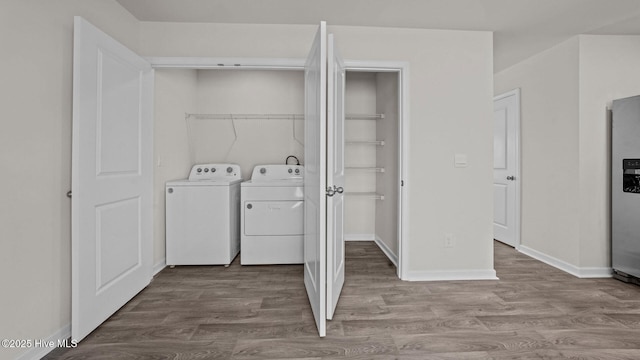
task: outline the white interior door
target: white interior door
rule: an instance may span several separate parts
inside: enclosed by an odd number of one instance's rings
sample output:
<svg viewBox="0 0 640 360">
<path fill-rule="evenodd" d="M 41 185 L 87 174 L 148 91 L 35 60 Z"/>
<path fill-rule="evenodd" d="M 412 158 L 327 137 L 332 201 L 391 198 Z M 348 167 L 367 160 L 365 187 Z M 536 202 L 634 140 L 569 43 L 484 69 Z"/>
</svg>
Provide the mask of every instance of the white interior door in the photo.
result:
<svg viewBox="0 0 640 360">
<path fill-rule="evenodd" d="M 494 98 L 494 239 L 515 247 L 519 247 L 519 180 L 519 121 L 519 91 L 513 91 Z"/>
<path fill-rule="evenodd" d="M 320 337 L 326 335 L 326 173 L 326 121 L 327 89 L 326 68 L 327 64 L 326 25 L 323 21 L 317 32 L 305 65 L 305 146 L 304 157 L 305 161 L 304 192 L 305 209 L 304 216 L 304 282 Z"/>
<path fill-rule="evenodd" d="M 332 319 L 344 283 L 345 271 L 344 226 L 344 197 L 343 193 L 345 184 L 344 155 L 344 120 L 345 68 L 344 63 L 336 48 L 335 40 L 333 34 L 329 34 L 327 53 L 328 58 L 327 99 L 327 185 L 330 189 L 327 198 L 327 319 Z"/>
<path fill-rule="evenodd" d="M 77 341 L 81 340 L 147 285 L 152 277 L 152 136 L 153 124 L 152 111 L 153 71 L 149 63 L 83 19 L 76 16 L 74 26 L 72 196 L 72 338 Z"/>
</svg>

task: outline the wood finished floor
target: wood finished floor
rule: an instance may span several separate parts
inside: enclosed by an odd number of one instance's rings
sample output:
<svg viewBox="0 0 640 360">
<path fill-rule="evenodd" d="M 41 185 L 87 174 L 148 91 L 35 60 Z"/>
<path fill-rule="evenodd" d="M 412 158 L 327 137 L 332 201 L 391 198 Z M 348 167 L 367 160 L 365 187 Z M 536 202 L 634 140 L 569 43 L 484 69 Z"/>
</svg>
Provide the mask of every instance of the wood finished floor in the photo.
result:
<svg viewBox="0 0 640 360">
<path fill-rule="evenodd" d="M 611 279 L 579 279 L 519 253 L 512 248 L 495 242 L 495 267 L 500 281 L 403 282 L 397 279 L 395 269 L 374 243 L 348 243 L 345 286 L 333 321 L 328 322 L 327 338 L 318 337 L 302 281 L 302 266 L 239 266 L 238 258 L 230 267 L 178 267 L 161 271 L 149 286 L 72 350 L 57 349 L 44 359 L 294 359 L 298 360 L 359 359 L 383 360 L 406 359 L 640 359 L 640 287 Z"/>
</svg>

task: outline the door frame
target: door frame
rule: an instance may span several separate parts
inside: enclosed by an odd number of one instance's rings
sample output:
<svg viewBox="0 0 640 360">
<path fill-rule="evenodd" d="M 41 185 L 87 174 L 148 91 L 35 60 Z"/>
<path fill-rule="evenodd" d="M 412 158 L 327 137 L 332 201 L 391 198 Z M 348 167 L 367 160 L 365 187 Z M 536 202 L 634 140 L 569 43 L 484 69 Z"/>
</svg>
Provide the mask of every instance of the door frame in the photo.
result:
<svg viewBox="0 0 640 360">
<path fill-rule="evenodd" d="M 377 72 L 398 72 L 399 88 L 398 98 L 399 112 L 398 116 L 399 124 L 398 138 L 399 142 L 398 161 L 399 166 L 398 177 L 398 183 L 402 185 L 398 189 L 398 257 L 397 276 L 402 280 L 408 279 L 409 265 L 409 237 L 407 229 L 409 229 L 409 218 L 408 214 L 409 204 L 408 192 L 410 185 L 408 181 L 409 157 L 409 63 L 404 61 L 385 61 L 345 60 L 345 71 Z M 304 71 L 305 59 L 291 58 L 240 58 L 218 57 L 145 57 L 154 69 L 170 68 L 185 69 L 211 69 L 242 70 L 295 70 Z"/>
<path fill-rule="evenodd" d="M 514 241 L 516 250 L 519 250 L 521 245 L 521 179 L 522 181 L 521 172 L 521 105 L 521 92 L 520 87 L 494 96 L 493 101 L 495 102 L 511 96 L 515 96 L 516 109 L 515 113 L 516 117 L 515 125 L 516 129 L 515 150 L 516 154 L 515 155 L 516 160 L 515 163 L 515 173 L 516 179 L 515 184 L 515 200 L 514 209 L 516 213 L 515 216 L 515 237 Z"/>
</svg>

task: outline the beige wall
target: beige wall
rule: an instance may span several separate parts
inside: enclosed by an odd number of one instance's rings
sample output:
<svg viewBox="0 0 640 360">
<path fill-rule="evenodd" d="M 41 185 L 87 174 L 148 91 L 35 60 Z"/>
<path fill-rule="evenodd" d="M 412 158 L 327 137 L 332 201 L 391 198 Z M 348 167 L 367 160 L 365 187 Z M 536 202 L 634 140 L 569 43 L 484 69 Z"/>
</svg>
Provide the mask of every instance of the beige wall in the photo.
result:
<svg viewBox="0 0 640 360">
<path fill-rule="evenodd" d="M 71 187 L 71 120 L 73 15 L 81 15 L 132 49 L 137 49 L 139 22 L 113 0 L 62 0 L 58 1 L 38 0 L 5 0 L 0 3 L 0 42 L 2 49 L 0 60 L 0 101 L 4 131 L 0 132 L 0 167 L 3 175 L 0 183 L 4 191 L 0 205 L 0 266 L 2 295 L 0 299 L 0 332 L 3 338 L 16 339 L 46 338 L 58 332 L 70 323 L 71 301 L 70 201 L 65 194 Z M 14 359 L 26 350 L 0 349 L 0 359 Z"/>
<path fill-rule="evenodd" d="M 610 266 L 610 121 L 607 110 L 613 99 L 640 94 L 640 36 L 616 36 L 580 35 L 524 61 L 495 75 L 495 95 L 516 88 L 521 88 L 522 113 L 522 245 L 538 253 L 564 262 L 561 266 L 579 276 L 604 276 Z"/>
<path fill-rule="evenodd" d="M 521 243 L 524 247 L 533 249 L 572 264 L 578 264 L 579 228 L 579 194 L 576 179 L 579 170 L 578 157 L 579 146 L 578 137 L 578 39 L 574 38 L 524 61 L 495 75 L 495 95 L 517 88 L 521 90 Z"/>
<path fill-rule="evenodd" d="M 406 231 L 410 253 L 410 270 L 419 276 L 441 271 L 472 271 L 491 272 L 493 268 L 492 227 L 492 102 L 493 88 L 492 65 L 492 33 L 485 32 L 448 31 L 330 26 L 328 31 L 336 34 L 342 55 L 347 59 L 408 61 L 410 65 L 409 89 L 411 100 L 410 109 L 409 160 L 411 164 L 406 181 L 409 191 L 409 227 Z M 305 58 L 317 26 L 285 25 L 187 24 L 143 22 L 141 26 L 141 53 L 148 56 L 270 57 Z M 466 153 L 469 157 L 469 167 L 461 169 L 453 167 L 455 153 Z M 448 232 L 456 236 L 456 248 L 444 248 L 444 237 Z"/>
</svg>

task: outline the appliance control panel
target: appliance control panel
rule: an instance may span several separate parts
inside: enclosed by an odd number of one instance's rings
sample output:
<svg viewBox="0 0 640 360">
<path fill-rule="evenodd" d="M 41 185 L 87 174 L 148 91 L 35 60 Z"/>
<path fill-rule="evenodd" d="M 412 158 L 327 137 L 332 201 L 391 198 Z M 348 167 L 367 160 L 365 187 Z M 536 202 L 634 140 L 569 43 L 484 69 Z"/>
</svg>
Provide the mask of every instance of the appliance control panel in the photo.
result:
<svg viewBox="0 0 640 360">
<path fill-rule="evenodd" d="M 189 175 L 188 180 L 192 181 L 196 180 L 230 180 L 241 179 L 241 173 L 240 166 L 236 164 L 195 164 L 192 168 Z"/>
<path fill-rule="evenodd" d="M 640 159 L 623 159 L 623 192 L 630 193 L 640 194 Z"/>
<path fill-rule="evenodd" d="M 304 176 L 304 167 L 301 165 L 271 165 L 256 165 L 253 170 L 251 180 L 265 181 L 274 180 L 301 180 Z"/>
</svg>

